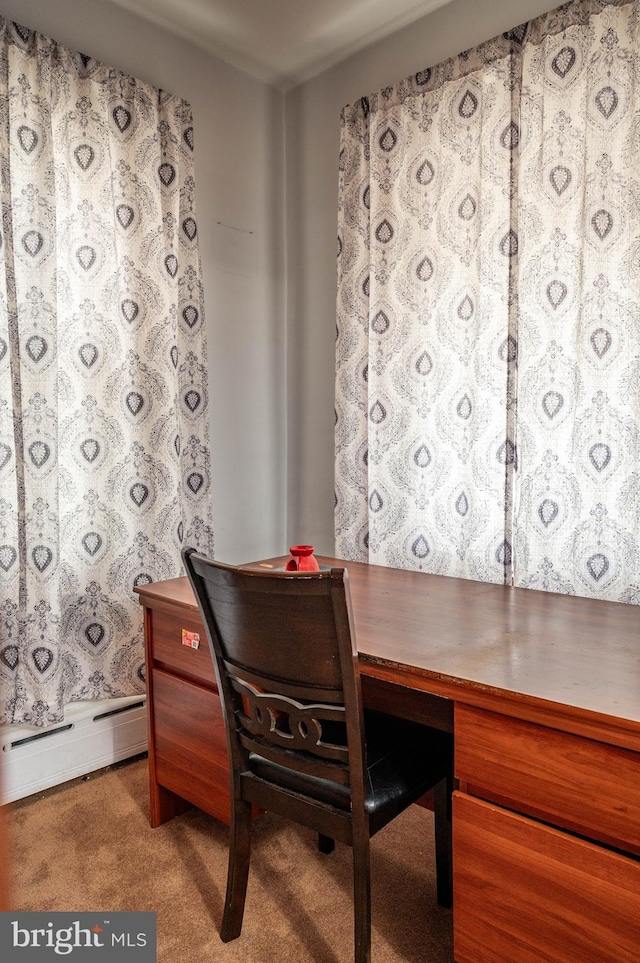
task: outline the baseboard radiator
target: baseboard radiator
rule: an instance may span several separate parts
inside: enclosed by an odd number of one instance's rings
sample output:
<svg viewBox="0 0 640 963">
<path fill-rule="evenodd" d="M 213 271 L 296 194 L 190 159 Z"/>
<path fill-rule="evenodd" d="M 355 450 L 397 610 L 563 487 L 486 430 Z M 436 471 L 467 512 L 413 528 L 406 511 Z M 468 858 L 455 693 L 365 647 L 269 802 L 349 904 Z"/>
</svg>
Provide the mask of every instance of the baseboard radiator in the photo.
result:
<svg viewBox="0 0 640 963">
<path fill-rule="evenodd" d="M 0 803 L 5 804 L 25 797 L 141 753 L 147 750 L 147 721 L 146 696 L 137 696 L 72 703 L 66 707 L 64 721 L 45 729 L 25 725 L 0 728 Z"/>
</svg>

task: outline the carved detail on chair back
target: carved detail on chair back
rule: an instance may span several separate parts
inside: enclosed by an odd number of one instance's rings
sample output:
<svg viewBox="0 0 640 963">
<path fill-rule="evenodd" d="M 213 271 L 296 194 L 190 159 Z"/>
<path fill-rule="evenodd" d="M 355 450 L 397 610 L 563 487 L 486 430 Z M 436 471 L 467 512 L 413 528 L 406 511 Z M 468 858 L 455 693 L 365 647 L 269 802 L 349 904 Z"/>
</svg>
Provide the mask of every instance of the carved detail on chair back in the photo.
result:
<svg viewBox="0 0 640 963">
<path fill-rule="evenodd" d="M 324 703 L 304 704 L 286 696 L 259 690 L 236 676 L 231 679 L 232 688 L 242 697 L 236 707 L 236 717 L 244 729 L 254 737 L 256 751 L 260 739 L 290 750 L 308 752 L 320 757 L 348 763 L 348 752 L 346 742 L 346 714 L 344 706 L 329 705 Z M 342 743 L 333 742 L 331 734 L 326 739 L 327 729 L 334 732 L 339 725 L 345 738 Z"/>
</svg>

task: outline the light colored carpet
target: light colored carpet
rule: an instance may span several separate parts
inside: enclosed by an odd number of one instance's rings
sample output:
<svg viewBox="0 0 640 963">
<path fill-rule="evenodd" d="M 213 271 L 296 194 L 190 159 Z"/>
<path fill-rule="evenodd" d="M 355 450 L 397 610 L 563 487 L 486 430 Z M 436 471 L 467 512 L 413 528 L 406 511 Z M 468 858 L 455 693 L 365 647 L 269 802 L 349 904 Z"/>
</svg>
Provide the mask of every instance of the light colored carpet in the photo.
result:
<svg viewBox="0 0 640 963">
<path fill-rule="evenodd" d="M 337 843 L 334 853 L 327 856 L 318 853 L 316 834 L 266 813 L 255 822 L 251 868 L 243 930 L 240 939 L 224 945 L 218 937 L 226 880 L 227 828 L 195 808 L 154 830 L 148 823 L 147 760 L 141 759 L 7 806 L 6 814 L 11 858 L 10 908 L 23 910 L 76 911 L 152 910 L 158 914 L 158 960 L 162 963 L 218 961 L 222 963 L 347 963 L 353 956 L 350 848 Z M 372 840 L 372 955 L 374 963 L 446 963 L 452 962 L 452 912 L 438 907 L 435 892 L 432 812 L 413 805 Z"/>
</svg>

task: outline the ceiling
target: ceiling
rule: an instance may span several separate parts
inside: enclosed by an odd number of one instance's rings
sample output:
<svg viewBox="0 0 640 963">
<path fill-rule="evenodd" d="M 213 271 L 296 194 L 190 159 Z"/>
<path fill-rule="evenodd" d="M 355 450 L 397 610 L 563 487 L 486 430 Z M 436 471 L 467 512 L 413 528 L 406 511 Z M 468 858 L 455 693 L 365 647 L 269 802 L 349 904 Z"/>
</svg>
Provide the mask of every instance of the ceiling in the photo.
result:
<svg viewBox="0 0 640 963">
<path fill-rule="evenodd" d="M 283 90 L 293 87 L 374 42 L 413 22 L 452 0 L 110 0 L 115 3 L 162 27 L 258 78 Z"/>
</svg>

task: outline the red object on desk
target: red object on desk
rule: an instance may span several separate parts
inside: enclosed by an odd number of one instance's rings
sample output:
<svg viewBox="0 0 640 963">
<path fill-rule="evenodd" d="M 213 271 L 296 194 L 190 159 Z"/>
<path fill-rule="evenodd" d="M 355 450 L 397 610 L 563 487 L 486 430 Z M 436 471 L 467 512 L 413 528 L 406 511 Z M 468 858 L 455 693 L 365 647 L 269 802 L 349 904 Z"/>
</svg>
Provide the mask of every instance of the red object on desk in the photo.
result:
<svg viewBox="0 0 640 963">
<path fill-rule="evenodd" d="M 290 557 L 285 566 L 287 571 L 319 571 L 319 565 L 313 554 L 314 549 L 313 545 L 299 545 L 290 547 L 291 559 Z"/>
</svg>

